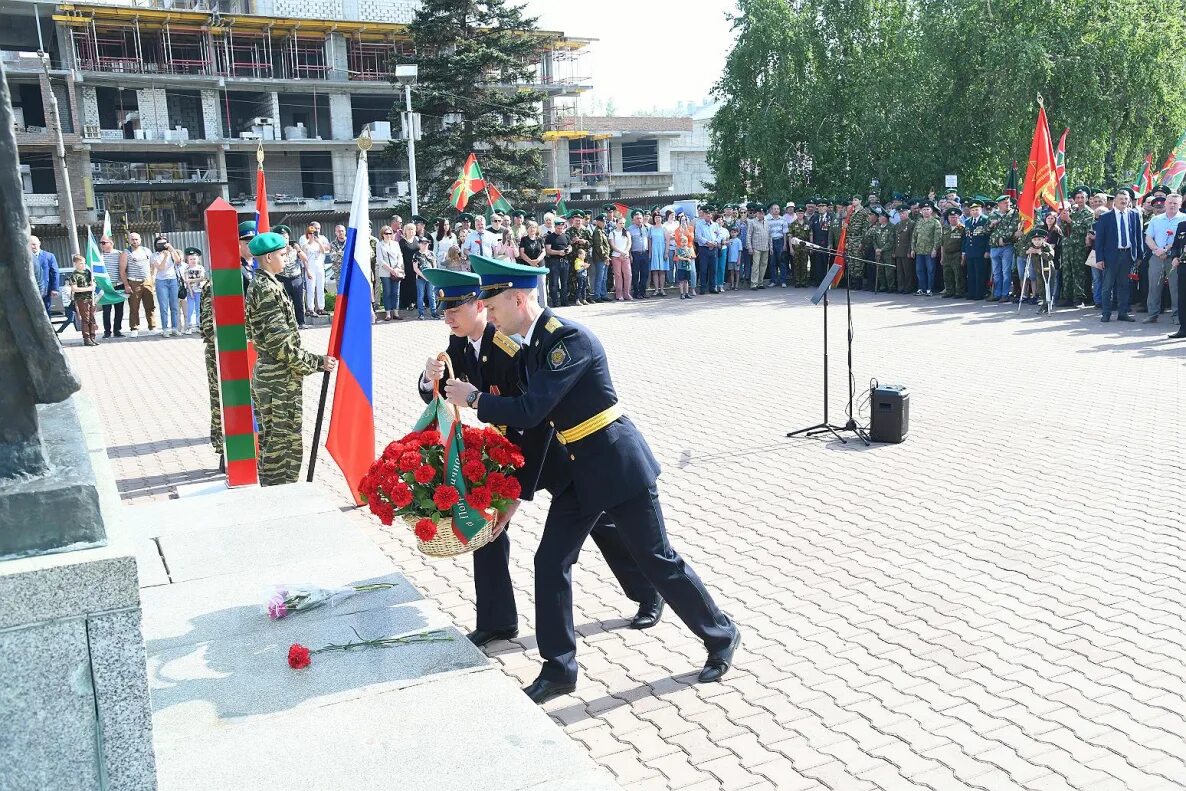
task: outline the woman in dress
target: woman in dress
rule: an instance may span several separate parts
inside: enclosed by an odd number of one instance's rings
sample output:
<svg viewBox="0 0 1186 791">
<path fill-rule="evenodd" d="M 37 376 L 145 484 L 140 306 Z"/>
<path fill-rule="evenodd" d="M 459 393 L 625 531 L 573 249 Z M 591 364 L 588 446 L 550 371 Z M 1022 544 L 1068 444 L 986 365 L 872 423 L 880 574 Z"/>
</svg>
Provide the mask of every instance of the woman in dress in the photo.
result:
<svg viewBox="0 0 1186 791">
<path fill-rule="evenodd" d="M 650 223 L 647 227 L 647 232 L 650 254 L 650 277 L 652 294 L 662 297 L 666 295 L 665 291 L 667 264 L 667 233 L 662 223 L 662 216 L 657 210 L 651 213 Z"/>
<path fill-rule="evenodd" d="M 383 226 L 381 230 L 381 239 L 376 247 L 376 270 L 380 279 L 382 290 L 383 320 L 400 320 L 398 307 L 399 289 L 405 272 L 402 253 L 394 238 L 395 232 L 390 226 Z"/>
<path fill-rule="evenodd" d="M 449 259 L 449 250 L 458 247 L 458 242 L 448 220 L 444 218 L 438 218 L 434 238 L 433 251 L 437 268 L 453 268 L 447 266 Z"/>
<path fill-rule="evenodd" d="M 518 256 L 518 245 L 515 240 L 514 235 L 509 227 L 502 231 L 501 238 L 494 248 L 494 258 L 510 262 L 514 262 Z"/>
</svg>

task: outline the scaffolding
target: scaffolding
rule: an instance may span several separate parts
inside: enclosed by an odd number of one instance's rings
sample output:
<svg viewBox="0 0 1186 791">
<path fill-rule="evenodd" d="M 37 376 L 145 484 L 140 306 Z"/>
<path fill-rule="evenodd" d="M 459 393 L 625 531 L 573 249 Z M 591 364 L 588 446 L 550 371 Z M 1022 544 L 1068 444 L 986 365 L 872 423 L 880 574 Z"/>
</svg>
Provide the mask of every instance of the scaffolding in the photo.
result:
<svg viewBox="0 0 1186 791">
<path fill-rule="evenodd" d="M 302 36 L 294 33 L 287 38 L 283 46 L 286 65 L 287 77 L 293 79 L 327 79 L 330 70 L 327 62 L 325 46 L 326 39 L 319 37 L 315 34 Z"/>
<path fill-rule="evenodd" d="M 394 66 L 400 51 L 398 44 L 389 41 L 377 42 L 367 42 L 362 39 L 361 33 L 347 40 L 347 56 L 349 76 L 351 80 L 366 81 L 389 81 L 394 75 Z"/>
</svg>

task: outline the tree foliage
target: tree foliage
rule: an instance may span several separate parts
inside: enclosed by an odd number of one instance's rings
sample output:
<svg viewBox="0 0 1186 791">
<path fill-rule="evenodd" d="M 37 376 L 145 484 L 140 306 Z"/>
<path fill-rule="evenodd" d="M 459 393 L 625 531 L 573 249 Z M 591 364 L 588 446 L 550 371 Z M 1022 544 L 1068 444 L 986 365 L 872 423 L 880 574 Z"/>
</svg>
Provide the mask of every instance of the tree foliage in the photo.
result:
<svg viewBox="0 0 1186 791">
<path fill-rule="evenodd" d="M 421 214 L 441 213 L 448 208 L 448 191 L 468 153 L 476 153 L 485 178 L 496 185 L 513 204 L 536 200 L 543 166 L 540 150 L 527 144 L 540 139 L 540 103 L 545 95 L 526 86 L 539 82 L 536 68 L 540 53 L 551 44 L 547 35 L 538 31 L 536 18 L 525 16 L 522 8 L 502 0 L 423 0 L 410 28 L 419 74 L 413 93 L 413 110 L 421 114 L 422 137 L 415 146 Z M 395 140 L 384 152 L 393 161 L 406 159 L 406 144 Z M 392 121 L 398 125 L 403 99 L 393 108 Z"/>
<path fill-rule="evenodd" d="M 1153 151 L 1157 166 L 1186 126 L 1186 4 L 1181 0 L 789 0 L 740 0 L 734 28 L 737 38 L 715 91 L 724 102 L 713 121 L 710 156 L 720 194 L 787 198 L 801 191 L 862 191 L 876 178 L 884 188 L 918 193 L 942 185 L 945 173 L 958 174 L 962 191 L 996 194 L 1012 159 L 1024 170 L 1040 94 L 1044 100 L 1055 140 L 1068 126 L 1067 165 L 1071 183 L 1120 183 L 1132 176 L 1147 152 Z"/>
</svg>

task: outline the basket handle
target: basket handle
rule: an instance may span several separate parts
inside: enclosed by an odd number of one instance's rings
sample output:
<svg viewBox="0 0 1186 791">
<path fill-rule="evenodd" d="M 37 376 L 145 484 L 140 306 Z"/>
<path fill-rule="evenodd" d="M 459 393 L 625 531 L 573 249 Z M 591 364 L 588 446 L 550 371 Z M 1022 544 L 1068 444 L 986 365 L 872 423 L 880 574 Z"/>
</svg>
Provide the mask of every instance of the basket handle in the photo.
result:
<svg viewBox="0 0 1186 791">
<path fill-rule="evenodd" d="M 444 379 L 451 379 L 455 378 L 454 370 L 449 356 L 446 352 L 442 352 L 435 357 L 439 361 L 443 362 L 445 367 L 447 376 L 442 378 Z M 442 379 L 438 379 L 433 381 L 433 394 L 434 398 L 440 398 L 440 384 Z M 460 410 L 455 404 L 449 404 L 452 410 L 455 423 L 460 424 Z"/>
</svg>

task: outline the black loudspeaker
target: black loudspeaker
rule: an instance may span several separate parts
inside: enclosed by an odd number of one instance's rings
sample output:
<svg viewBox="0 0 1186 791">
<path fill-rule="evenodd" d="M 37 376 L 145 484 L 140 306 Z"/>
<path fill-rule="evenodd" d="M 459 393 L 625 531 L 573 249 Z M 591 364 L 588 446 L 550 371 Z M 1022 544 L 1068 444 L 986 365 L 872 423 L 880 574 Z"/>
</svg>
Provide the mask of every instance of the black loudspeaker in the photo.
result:
<svg viewBox="0 0 1186 791">
<path fill-rule="evenodd" d="M 871 419 L 870 428 L 870 438 L 873 442 L 886 443 L 900 443 L 906 438 L 909 430 L 909 392 L 905 387 L 893 385 L 880 385 L 870 390 Z"/>
</svg>

